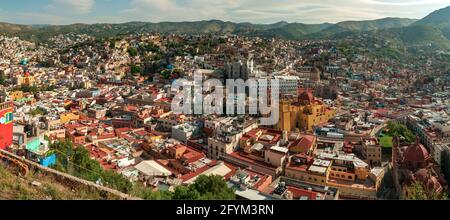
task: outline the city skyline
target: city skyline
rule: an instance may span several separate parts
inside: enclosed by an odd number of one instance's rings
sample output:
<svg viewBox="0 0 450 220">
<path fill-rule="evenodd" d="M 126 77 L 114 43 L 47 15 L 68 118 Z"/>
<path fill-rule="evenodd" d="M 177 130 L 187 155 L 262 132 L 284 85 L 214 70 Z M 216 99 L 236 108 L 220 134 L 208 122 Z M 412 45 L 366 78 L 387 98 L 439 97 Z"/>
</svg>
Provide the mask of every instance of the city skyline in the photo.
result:
<svg viewBox="0 0 450 220">
<path fill-rule="evenodd" d="M 81 0 L 77 1 L 65 0 L 46 0 L 37 2 L 0 0 L 0 22 L 23 24 L 45 24 L 62 25 L 76 23 L 121 23 L 133 21 L 154 22 L 171 21 L 176 22 L 180 21 L 221 20 L 235 22 L 247 22 L 264 24 L 282 21 L 305 23 L 335 23 L 352 20 L 370 20 L 388 17 L 395 17 L 419 19 L 434 11 L 449 5 L 450 0 L 407 1 L 401 0 L 392 1 L 382 0 L 342 0 L 338 6 L 334 1 L 324 0 L 317 1 L 307 0 L 296 1 L 292 0 L 273 1 L 269 0 L 260 1 L 250 0 L 246 1 L 238 0 L 217 0 L 213 1 L 199 0 L 188 1 L 184 0 L 134 0 L 125 2 L 113 0 Z"/>
</svg>

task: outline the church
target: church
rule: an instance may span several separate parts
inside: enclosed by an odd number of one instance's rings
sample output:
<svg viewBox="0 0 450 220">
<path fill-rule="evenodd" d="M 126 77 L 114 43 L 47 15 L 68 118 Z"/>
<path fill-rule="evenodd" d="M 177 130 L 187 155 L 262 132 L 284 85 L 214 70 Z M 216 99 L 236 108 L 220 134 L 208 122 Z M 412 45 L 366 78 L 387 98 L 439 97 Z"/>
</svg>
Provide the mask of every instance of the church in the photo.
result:
<svg viewBox="0 0 450 220">
<path fill-rule="evenodd" d="M 419 183 L 423 186 L 425 191 L 430 195 L 433 193 L 441 193 L 447 191 L 448 187 L 443 175 L 440 171 L 439 167 L 427 150 L 419 141 L 418 136 L 413 144 L 402 143 L 398 137 L 395 137 L 393 141 L 394 145 L 392 154 L 393 172 L 394 183 L 399 199 L 405 199 L 408 195 L 407 186 L 411 185 L 414 183 Z"/>
<path fill-rule="evenodd" d="M 277 125 L 277 129 L 284 131 L 293 131 L 297 129 L 300 131 L 312 131 L 314 126 L 317 125 L 328 122 L 336 113 L 336 109 L 331 108 L 323 103 L 322 101 L 314 97 L 311 91 L 305 91 L 300 94 L 298 98 L 284 99 L 280 101 L 280 116 L 279 121 Z"/>
</svg>

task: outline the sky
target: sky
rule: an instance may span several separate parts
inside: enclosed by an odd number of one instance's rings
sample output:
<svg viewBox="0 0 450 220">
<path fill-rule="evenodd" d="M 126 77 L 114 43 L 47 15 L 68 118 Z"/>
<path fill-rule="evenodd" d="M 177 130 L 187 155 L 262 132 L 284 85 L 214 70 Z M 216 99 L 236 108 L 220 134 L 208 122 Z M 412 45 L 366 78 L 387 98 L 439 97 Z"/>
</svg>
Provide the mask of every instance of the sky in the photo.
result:
<svg viewBox="0 0 450 220">
<path fill-rule="evenodd" d="M 326 22 L 335 23 L 350 20 L 368 20 L 391 17 L 415 18 L 419 19 L 436 10 L 450 5 L 450 0 L 0 0 L 0 22 L 4 22 L 20 24 L 45 24 L 100 23 L 120 23 L 132 21 L 158 22 L 165 21 L 192 21 L 216 19 L 235 22 L 248 22 L 265 24 L 282 21 L 308 23 L 322 23 Z"/>
</svg>

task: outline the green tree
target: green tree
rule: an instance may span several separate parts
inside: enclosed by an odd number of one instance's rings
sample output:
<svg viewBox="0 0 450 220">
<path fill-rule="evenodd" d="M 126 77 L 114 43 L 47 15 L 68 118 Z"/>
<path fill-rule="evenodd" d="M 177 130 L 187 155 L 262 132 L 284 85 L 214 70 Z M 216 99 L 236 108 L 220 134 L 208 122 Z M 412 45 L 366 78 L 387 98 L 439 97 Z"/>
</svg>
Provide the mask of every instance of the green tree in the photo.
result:
<svg viewBox="0 0 450 220">
<path fill-rule="evenodd" d="M 389 121 L 387 126 L 389 131 L 388 130 L 387 134 L 392 137 L 401 136 L 405 138 L 407 142 L 411 143 L 412 142 L 414 141 L 415 137 L 412 131 L 410 130 L 404 125 L 398 122 L 393 121 Z"/>
<path fill-rule="evenodd" d="M 139 66 L 133 64 L 132 66 L 131 64 L 130 70 L 131 68 L 131 73 L 134 74 L 140 73 L 142 72 L 142 68 Z"/>
<path fill-rule="evenodd" d="M 174 193 L 173 199 L 184 200 L 196 200 L 200 199 L 205 200 L 235 200 L 235 195 L 234 190 L 228 187 L 225 180 L 220 176 L 209 176 L 201 175 L 196 179 L 194 183 L 186 187 L 184 186 L 177 187 Z"/>
<path fill-rule="evenodd" d="M 428 199 L 427 195 L 425 191 L 420 183 L 415 183 L 413 184 L 407 188 L 407 194 L 408 192 L 406 199 L 409 200 L 428 200 Z"/>
<path fill-rule="evenodd" d="M 96 181 L 101 180 L 101 182 L 107 186 L 123 192 L 128 193 L 132 189 L 132 185 L 130 181 L 120 174 L 110 170 L 108 171 L 104 170 L 98 161 L 91 159 L 90 153 L 85 147 L 81 146 L 75 148 L 73 144 L 70 140 L 56 142 L 49 147 L 57 153 L 57 162 L 54 168 L 63 172 L 67 172 L 71 174 L 86 180 L 95 182 Z M 76 172 L 69 172 L 72 170 L 76 170 Z"/>
<path fill-rule="evenodd" d="M 40 107 L 38 107 L 34 109 L 29 112 L 29 114 L 33 116 L 42 115 L 46 115 L 48 112 L 44 109 Z"/>
<path fill-rule="evenodd" d="M 6 82 L 6 76 L 5 78 L 4 74 L 0 74 L 0 85 L 4 85 Z"/>
<path fill-rule="evenodd" d="M 132 47 L 128 48 L 127 52 L 128 52 L 130 56 L 134 56 L 133 57 L 138 55 L 138 51 L 135 47 Z"/>
<path fill-rule="evenodd" d="M 174 200 L 199 200 L 201 197 L 198 191 L 194 190 L 190 190 L 192 189 L 189 187 L 184 186 L 180 186 L 175 189 L 175 191 L 173 197 Z"/>
<path fill-rule="evenodd" d="M 138 182 L 133 185 L 133 189 L 131 191 L 131 195 L 147 200 L 168 200 L 172 199 L 173 194 L 169 191 L 161 191 L 163 190 L 153 191 L 152 189 L 145 187 L 142 183 Z"/>
<path fill-rule="evenodd" d="M 143 47 L 145 51 L 150 52 L 159 52 L 160 48 L 158 46 L 151 42 L 148 43 Z"/>
<path fill-rule="evenodd" d="M 450 150 L 448 149 L 446 149 L 446 150 L 442 152 L 441 161 L 441 166 L 442 172 L 444 175 L 448 183 L 449 181 L 450 183 Z"/>
<path fill-rule="evenodd" d="M 132 183 L 122 175 L 116 172 L 111 170 L 106 170 L 108 171 L 103 171 L 102 174 L 101 179 L 104 180 L 105 184 L 111 186 L 116 189 L 123 192 L 129 192 L 132 188 Z"/>
<path fill-rule="evenodd" d="M 447 200 L 448 198 L 445 192 L 443 193 L 432 192 L 431 194 L 427 193 L 422 184 L 415 182 L 417 183 L 414 183 L 410 186 L 407 187 L 407 192 L 408 192 L 406 200 Z"/>
</svg>

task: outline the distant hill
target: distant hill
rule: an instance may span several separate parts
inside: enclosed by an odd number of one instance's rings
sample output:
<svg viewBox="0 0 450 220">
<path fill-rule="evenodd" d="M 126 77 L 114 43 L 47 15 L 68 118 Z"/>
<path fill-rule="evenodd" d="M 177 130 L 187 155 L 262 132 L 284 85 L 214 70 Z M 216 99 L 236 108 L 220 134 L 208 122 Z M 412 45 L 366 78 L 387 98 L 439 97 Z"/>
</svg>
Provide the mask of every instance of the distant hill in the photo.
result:
<svg viewBox="0 0 450 220">
<path fill-rule="evenodd" d="M 21 25 L 6 23 L 0 22 L 0 33 L 19 33 L 25 31 L 30 31 L 34 29 L 32 26 L 28 25 Z"/>
<path fill-rule="evenodd" d="M 338 23 L 336 25 L 344 29 L 352 31 L 367 31 L 383 29 L 392 28 L 396 28 L 405 27 L 410 25 L 417 21 L 417 19 L 397 18 L 385 18 L 381 19 L 364 21 L 346 21 Z"/>
<path fill-rule="evenodd" d="M 450 40 L 450 6 L 445 8 L 444 8 L 433 12 L 427 16 L 420 20 L 413 24 L 416 25 L 429 25 L 434 27 L 440 30 L 446 38 Z"/>
<path fill-rule="evenodd" d="M 268 37 L 278 37 L 292 40 L 305 38 L 305 36 L 327 30 L 329 34 L 333 34 L 345 31 L 359 31 L 374 30 L 382 28 L 395 27 L 401 27 L 409 24 L 411 19 L 388 18 L 372 21 L 356 21 L 342 22 L 338 24 L 322 23 L 324 24 L 311 24 L 280 22 L 272 24 L 262 24 L 240 23 L 226 22 L 218 20 L 186 22 L 163 22 L 159 23 L 141 22 L 131 22 L 119 24 L 94 24 L 90 25 L 86 24 L 58 25 L 19 25 L 0 23 L 0 33 L 15 33 L 27 40 L 44 40 L 54 35 L 68 33 L 72 32 L 84 34 L 88 34 L 100 37 L 106 37 L 124 34 L 150 32 L 172 33 L 185 34 L 222 34 L 226 33 L 243 34 L 250 34 Z"/>
<path fill-rule="evenodd" d="M 333 24 L 326 23 L 322 24 L 312 24 L 292 23 L 288 23 L 283 26 L 276 28 L 271 29 L 267 29 L 263 31 L 257 31 L 258 34 L 262 36 L 269 37 L 277 37 L 290 40 L 295 40 L 304 38 L 304 36 L 315 33 L 319 32 L 331 26 L 333 26 Z"/>
<path fill-rule="evenodd" d="M 443 8 L 435 11 L 431 13 L 422 19 L 418 20 L 415 24 L 422 24 L 420 25 L 429 24 L 433 25 L 445 23 L 450 23 L 450 5 L 449 7 Z"/>
<path fill-rule="evenodd" d="M 328 23 L 318 24 L 289 23 L 284 21 L 271 24 L 260 24 L 227 22 L 218 20 L 183 22 L 162 22 L 158 23 L 144 22 L 131 22 L 119 24 L 83 24 L 61 25 L 20 25 L 0 23 L 0 33 L 15 35 L 27 40 L 36 41 L 44 41 L 53 36 L 60 34 L 71 33 L 88 34 L 93 36 L 102 38 L 137 33 L 157 32 L 162 33 L 193 34 L 224 34 L 228 33 L 245 35 L 250 36 L 273 37 L 291 40 L 314 39 L 341 39 L 356 34 L 366 33 L 375 35 L 379 38 L 391 39 L 406 46 L 431 45 L 445 49 L 450 48 L 450 7 L 448 7 L 434 12 L 420 20 L 401 18 L 386 18 L 374 20 L 360 21 L 346 21 L 335 24 Z"/>
<path fill-rule="evenodd" d="M 391 39 L 396 40 L 402 42 L 406 46 L 420 46 L 418 47 L 426 46 L 430 46 L 436 49 L 443 49 L 450 50 L 450 42 L 439 29 L 433 27 L 429 25 L 411 25 L 411 26 L 400 28 L 387 29 L 383 30 L 377 32 L 378 35 L 383 37 L 387 39 Z"/>
</svg>

